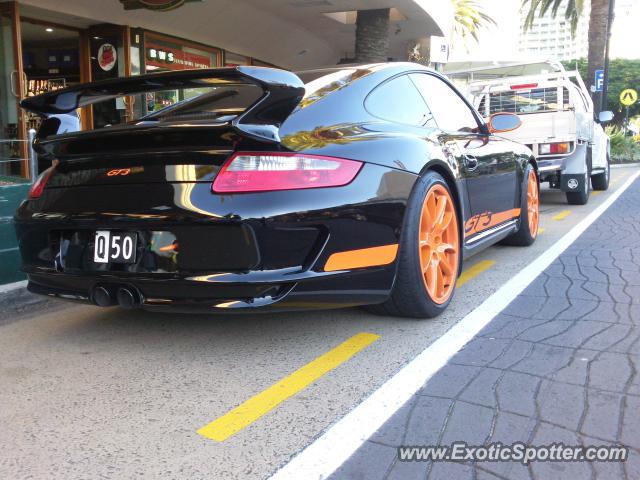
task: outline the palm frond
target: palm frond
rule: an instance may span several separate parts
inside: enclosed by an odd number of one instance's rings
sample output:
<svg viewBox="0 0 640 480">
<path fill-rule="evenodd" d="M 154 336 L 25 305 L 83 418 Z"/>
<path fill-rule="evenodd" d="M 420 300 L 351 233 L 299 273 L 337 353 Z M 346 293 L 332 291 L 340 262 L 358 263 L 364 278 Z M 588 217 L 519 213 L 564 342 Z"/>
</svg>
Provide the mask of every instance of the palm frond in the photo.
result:
<svg viewBox="0 0 640 480">
<path fill-rule="evenodd" d="M 496 25 L 495 20 L 488 15 L 482 8 L 477 0 L 451 0 L 454 10 L 454 30 L 455 34 L 465 39 L 471 36 L 477 43 L 478 39 L 478 31 L 482 28 L 488 25 Z"/>
<path fill-rule="evenodd" d="M 564 18 L 568 21 L 571 26 L 572 35 L 575 36 L 579 19 L 584 12 L 585 0 L 522 0 L 522 8 L 529 7 L 523 26 L 525 31 L 531 29 L 536 18 L 543 17 L 550 11 L 553 18 L 557 16 L 564 6 Z"/>
</svg>

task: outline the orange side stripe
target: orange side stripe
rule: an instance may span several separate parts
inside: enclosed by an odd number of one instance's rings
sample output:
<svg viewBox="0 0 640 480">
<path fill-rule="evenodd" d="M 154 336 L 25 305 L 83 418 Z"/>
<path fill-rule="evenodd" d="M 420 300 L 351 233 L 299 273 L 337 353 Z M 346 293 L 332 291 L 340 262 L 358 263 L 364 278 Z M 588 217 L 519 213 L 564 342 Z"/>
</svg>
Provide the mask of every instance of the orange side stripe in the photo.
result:
<svg viewBox="0 0 640 480">
<path fill-rule="evenodd" d="M 520 215 L 522 209 L 517 208 L 501 212 L 493 213 L 488 212 L 471 217 L 465 224 L 465 238 L 475 234 L 517 217 Z"/>
<path fill-rule="evenodd" d="M 375 266 L 387 265 L 393 262 L 397 256 L 398 244 L 382 246 L 353 250 L 335 253 L 330 256 L 324 268 L 325 271 L 333 271 Z"/>
</svg>

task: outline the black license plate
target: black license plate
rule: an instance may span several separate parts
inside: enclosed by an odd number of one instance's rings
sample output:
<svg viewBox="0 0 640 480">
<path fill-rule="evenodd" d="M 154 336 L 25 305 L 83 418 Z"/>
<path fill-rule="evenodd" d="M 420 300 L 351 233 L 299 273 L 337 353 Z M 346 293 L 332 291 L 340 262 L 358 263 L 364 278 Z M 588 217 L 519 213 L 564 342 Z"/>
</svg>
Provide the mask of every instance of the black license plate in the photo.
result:
<svg viewBox="0 0 640 480">
<path fill-rule="evenodd" d="M 137 234 L 128 232 L 102 231 L 96 231 L 94 246 L 94 263 L 123 263 L 128 264 L 135 263 L 136 257 Z"/>
</svg>

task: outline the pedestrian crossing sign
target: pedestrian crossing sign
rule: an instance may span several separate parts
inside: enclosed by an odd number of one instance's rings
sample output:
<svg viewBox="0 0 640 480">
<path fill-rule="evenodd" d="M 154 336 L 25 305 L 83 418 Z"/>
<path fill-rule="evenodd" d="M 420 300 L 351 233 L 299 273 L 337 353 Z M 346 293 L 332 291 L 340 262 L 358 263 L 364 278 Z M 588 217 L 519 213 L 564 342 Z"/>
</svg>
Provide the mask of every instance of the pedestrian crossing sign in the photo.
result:
<svg viewBox="0 0 640 480">
<path fill-rule="evenodd" d="M 638 94 L 636 90 L 632 89 L 626 89 L 621 92 L 620 97 L 620 101 L 622 105 L 626 106 L 630 106 L 634 104 L 638 99 Z"/>
</svg>

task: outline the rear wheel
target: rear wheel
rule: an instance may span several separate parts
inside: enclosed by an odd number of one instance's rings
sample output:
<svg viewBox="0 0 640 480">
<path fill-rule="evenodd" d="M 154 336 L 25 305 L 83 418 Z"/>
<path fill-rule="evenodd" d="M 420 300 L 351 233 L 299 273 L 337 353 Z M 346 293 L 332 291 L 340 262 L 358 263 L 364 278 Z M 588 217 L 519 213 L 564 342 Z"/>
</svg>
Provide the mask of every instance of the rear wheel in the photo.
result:
<svg viewBox="0 0 640 480">
<path fill-rule="evenodd" d="M 568 204 L 577 205 L 583 205 L 587 204 L 590 194 L 590 177 L 588 173 L 585 173 L 585 176 L 581 191 L 579 192 L 566 192 L 566 196 Z"/>
<path fill-rule="evenodd" d="M 514 234 L 506 238 L 503 242 L 505 244 L 519 246 L 528 246 L 534 243 L 538 233 L 539 223 L 539 181 L 534 167 L 528 163 L 524 177 L 526 182 L 523 186 L 523 191 L 521 201 L 520 226 L 518 231 Z"/>
<path fill-rule="evenodd" d="M 607 163 L 604 172 L 594 175 L 591 178 L 592 186 L 594 190 L 599 191 L 604 191 L 608 190 L 609 186 L 610 176 L 610 163 L 608 155 L 607 157 Z"/>
<path fill-rule="evenodd" d="M 460 266 L 460 239 L 458 215 L 454 198 L 442 176 L 435 172 L 429 171 L 419 179 L 409 201 L 400 245 L 396 281 L 390 297 L 385 303 L 368 308 L 376 313 L 397 316 L 421 318 L 437 316 L 445 310 L 453 296 Z"/>
</svg>

